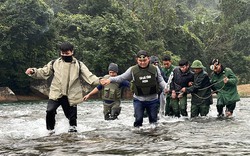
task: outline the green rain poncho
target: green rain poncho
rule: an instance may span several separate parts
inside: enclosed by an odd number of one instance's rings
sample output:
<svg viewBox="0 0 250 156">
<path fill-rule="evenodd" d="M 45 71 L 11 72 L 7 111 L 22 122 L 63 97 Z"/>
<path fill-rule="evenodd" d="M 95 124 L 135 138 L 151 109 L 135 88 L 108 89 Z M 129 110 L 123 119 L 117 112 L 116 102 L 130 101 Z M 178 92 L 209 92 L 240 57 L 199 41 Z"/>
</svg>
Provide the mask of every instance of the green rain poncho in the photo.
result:
<svg viewBox="0 0 250 156">
<path fill-rule="evenodd" d="M 220 74 L 213 73 L 211 79 L 211 83 L 214 84 L 212 88 L 215 92 L 216 91 L 218 97 L 217 101 L 217 105 L 221 105 L 225 104 L 226 105 L 234 103 L 240 100 L 240 97 L 237 90 L 237 84 L 238 80 L 236 76 L 230 68 L 222 68 L 222 72 L 218 73 Z M 225 84 L 223 80 L 226 76 L 229 79 L 227 83 Z"/>
</svg>

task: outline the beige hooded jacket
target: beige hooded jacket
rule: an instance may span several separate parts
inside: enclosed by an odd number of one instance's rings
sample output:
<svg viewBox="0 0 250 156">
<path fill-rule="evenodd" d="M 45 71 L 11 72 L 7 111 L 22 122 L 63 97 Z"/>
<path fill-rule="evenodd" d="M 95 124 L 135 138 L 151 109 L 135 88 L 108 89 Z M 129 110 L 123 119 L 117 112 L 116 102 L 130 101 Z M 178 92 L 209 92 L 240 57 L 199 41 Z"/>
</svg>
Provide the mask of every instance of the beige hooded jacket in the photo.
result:
<svg viewBox="0 0 250 156">
<path fill-rule="evenodd" d="M 78 63 L 77 59 L 73 57 L 73 61 L 71 63 L 65 62 L 60 58 L 56 59 L 53 64 L 51 60 L 47 65 L 46 65 L 42 68 L 32 68 L 35 72 L 29 76 L 38 79 L 47 79 L 52 75 L 54 74 L 51 84 L 50 89 L 49 95 L 49 99 L 56 100 L 62 97 L 63 96 L 67 96 L 70 104 L 72 106 L 81 103 L 82 101 L 83 96 L 81 83 L 80 81 L 80 77 L 88 83 L 88 84 L 93 85 L 98 85 L 99 83 L 99 78 L 90 72 L 88 68 L 80 61 Z"/>
</svg>

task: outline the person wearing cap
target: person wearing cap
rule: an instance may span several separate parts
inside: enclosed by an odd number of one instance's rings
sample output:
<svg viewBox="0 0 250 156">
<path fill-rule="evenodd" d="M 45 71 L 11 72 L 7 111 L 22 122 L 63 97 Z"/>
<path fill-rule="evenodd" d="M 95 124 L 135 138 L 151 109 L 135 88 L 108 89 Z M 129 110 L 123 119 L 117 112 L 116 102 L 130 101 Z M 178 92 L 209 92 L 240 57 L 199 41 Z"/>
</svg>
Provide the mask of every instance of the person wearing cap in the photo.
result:
<svg viewBox="0 0 250 156">
<path fill-rule="evenodd" d="M 218 117 L 220 117 L 224 116 L 223 109 L 225 106 L 226 108 L 225 112 L 226 116 L 227 117 L 231 117 L 236 106 L 236 102 L 241 100 L 237 90 L 237 86 L 238 80 L 236 76 L 230 68 L 226 67 L 225 67 L 220 63 L 218 59 L 213 59 L 210 64 L 210 69 L 214 71 L 213 72 L 211 75 L 212 90 L 217 94 L 217 103 L 216 108 L 217 106 Z"/>
<path fill-rule="evenodd" d="M 96 75 L 92 74 L 89 70 L 81 61 L 77 60 L 74 56 L 74 46 L 68 42 L 63 42 L 59 48 L 61 57 L 55 60 L 50 61 L 49 63 L 42 68 L 28 68 L 25 73 L 29 76 L 33 78 L 40 79 L 49 79 L 52 75 L 52 81 L 50 87 L 49 98 L 47 106 L 46 115 L 46 125 L 50 135 L 56 132 L 54 131 L 56 120 L 55 122 L 56 109 L 61 105 L 65 115 L 68 118 L 70 126 L 68 132 L 77 132 L 76 125 L 77 127 L 77 104 L 81 103 L 83 95 L 82 92 L 81 79 L 85 80 L 88 84 L 95 85 L 99 84 L 99 79 Z"/>
<path fill-rule="evenodd" d="M 162 70 L 164 74 L 165 78 L 165 82 L 170 82 L 167 84 L 170 84 L 172 80 L 173 71 L 175 67 L 172 63 L 171 56 L 167 55 L 164 55 L 162 61 L 163 65 Z M 173 114 L 173 109 L 170 105 L 171 94 L 169 92 L 164 96 L 166 96 L 165 103 L 165 111 L 164 115 L 167 116 L 172 116 Z M 166 88 L 169 89 L 169 88 L 170 87 Z"/>
<path fill-rule="evenodd" d="M 90 96 L 95 94 L 102 90 L 102 96 L 101 96 L 103 100 L 103 109 L 104 119 L 107 120 L 116 120 L 121 111 L 121 106 L 120 108 L 121 100 L 121 96 L 122 92 L 121 91 L 123 87 L 129 87 L 130 85 L 130 83 L 129 82 L 125 80 L 120 83 L 110 83 L 110 84 L 105 86 L 101 85 L 99 85 L 96 87 L 89 93 L 83 97 L 83 100 L 87 100 Z M 110 63 L 108 68 L 108 72 L 109 74 L 104 76 L 103 78 L 106 79 L 117 76 L 118 72 L 118 65 L 114 63 Z"/>
<path fill-rule="evenodd" d="M 182 92 L 181 91 L 182 88 L 191 86 L 194 80 L 194 73 L 190 70 L 190 66 L 188 61 L 184 59 L 183 59 L 179 61 L 179 66 L 174 69 L 173 72 L 173 76 L 172 80 L 170 84 L 170 89 L 169 91 L 171 94 L 170 106 L 173 108 L 173 115 L 176 117 L 180 117 L 180 115 L 184 116 L 188 116 L 187 109 L 187 94 Z"/>
<path fill-rule="evenodd" d="M 159 105 L 158 107 L 160 107 L 157 109 L 161 111 L 161 114 L 164 108 L 161 107 L 165 107 L 165 102 L 166 104 L 165 100 L 162 99 L 165 99 L 165 94 L 163 90 L 164 89 L 160 89 L 158 93 Z M 150 56 L 150 63 L 155 66 L 156 66 L 160 69 L 161 73 L 162 76 L 165 81 L 165 83 L 167 79 L 162 69 L 161 68 L 159 61 L 159 58 L 158 57 L 153 55 L 154 56 Z M 144 115 L 144 116 L 148 117 L 145 115 Z M 145 112 L 144 114 L 146 114 Z"/>
<path fill-rule="evenodd" d="M 180 91 L 189 94 L 190 92 L 192 96 L 191 99 L 191 118 L 199 116 L 206 116 L 209 112 L 210 106 L 213 102 L 211 90 L 211 86 L 210 79 L 206 71 L 204 71 L 205 68 L 200 60 L 194 60 L 191 66 L 194 72 L 194 81 L 192 85 L 192 86 L 187 87 L 183 87 Z"/>
<path fill-rule="evenodd" d="M 158 103 L 158 87 L 165 88 L 166 84 L 166 83 L 162 77 L 159 68 L 150 64 L 150 58 L 148 54 L 145 50 L 141 50 L 137 53 L 136 58 L 137 64 L 128 68 L 124 73 L 120 75 L 115 77 L 111 77 L 108 79 L 103 79 L 101 80 L 101 84 L 106 85 L 110 83 L 111 82 L 123 82 L 121 81 L 126 80 L 130 81 L 133 80 L 133 101 L 135 121 L 134 122 L 134 127 L 140 128 L 143 124 L 143 120 L 144 110 L 146 110 L 148 115 L 149 123 L 154 127 L 155 127 L 157 123 Z"/>
<path fill-rule="evenodd" d="M 167 78 L 164 73 L 160 65 L 159 58 L 158 57 L 153 55 L 154 56 L 150 56 L 150 62 L 151 64 L 156 66 L 160 69 L 161 73 L 162 76 L 165 81 L 166 82 L 167 82 Z"/>
</svg>

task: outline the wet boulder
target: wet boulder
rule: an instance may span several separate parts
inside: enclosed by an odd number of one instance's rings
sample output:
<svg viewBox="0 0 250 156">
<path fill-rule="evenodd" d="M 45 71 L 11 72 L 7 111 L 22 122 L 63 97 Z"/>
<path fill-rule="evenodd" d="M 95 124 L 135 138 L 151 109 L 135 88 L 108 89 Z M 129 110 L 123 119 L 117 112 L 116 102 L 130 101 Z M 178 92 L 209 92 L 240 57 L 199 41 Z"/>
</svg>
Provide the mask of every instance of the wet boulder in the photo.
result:
<svg viewBox="0 0 250 156">
<path fill-rule="evenodd" d="M 30 88 L 33 94 L 35 94 L 35 95 L 40 97 L 47 98 L 49 95 L 49 87 L 47 82 L 45 81 L 37 81 L 40 83 L 37 83 L 37 82 L 30 86 Z"/>
<path fill-rule="evenodd" d="M 10 88 L 6 87 L 0 87 L 0 102 L 14 102 L 18 101 L 18 100 L 15 94 Z"/>
</svg>

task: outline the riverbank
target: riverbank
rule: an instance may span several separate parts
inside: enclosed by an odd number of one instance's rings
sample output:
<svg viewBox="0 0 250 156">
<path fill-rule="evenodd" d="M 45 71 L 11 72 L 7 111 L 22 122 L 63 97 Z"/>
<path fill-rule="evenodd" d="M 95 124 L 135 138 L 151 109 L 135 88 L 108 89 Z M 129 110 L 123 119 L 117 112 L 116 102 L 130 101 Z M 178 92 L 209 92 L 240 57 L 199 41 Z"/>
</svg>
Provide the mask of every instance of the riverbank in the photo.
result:
<svg viewBox="0 0 250 156">
<path fill-rule="evenodd" d="M 245 84 L 241 85 L 238 85 L 238 91 L 241 97 L 250 97 L 250 84 Z M 21 101 L 34 100 L 39 100 L 48 99 L 44 97 L 40 97 L 36 95 L 27 95 L 29 96 L 23 95 L 17 95 L 17 99 Z M 128 93 L 128 90 L 126 94 L 125 92 L 125 98 L 124 96 L 125 100 L 127 98 L 132 98 L 129 96 L 133 96 L 132 95 Z M 91 97 L 94 98 L 98 98 L 98 96 L 93 96 L 95 97 Z"/>
<path fill-rule="evenodd" d="M 239 85 L 237 86 L 238 90 L 239 93 L 241 97 L 250 97 L 250 84 L 242 84 L 244 85 Z"/>
<path fill-rule="evenodd" d="M 48 99 L 48 98 L 35 95 L 16 95 L 16 96 L 19 102 L 20 101 L 31 101 L 44 100 Z"/>
<path fill-rule="evenodd" d="M 31 94 L 29 95 L 16 95 L 17 100 L 20 101 L 28 101 L 45 100 L 49 98 L 45 96 L 41 96 L 36 94 Z M 242 85 L 238 85 L 238 91 L 241 97 L 250 97 L 250 84 L 246 84 Z M 124 97 L 124 99 L 131 99 L 132 97 L 132 95 L 127 89 Z M 97 95 L 95 96 L 93 96 L 92 99 L 95 99 L 100 97 Z M 1 103 L 1 98 L 0 101 Z"/>
</svg>

